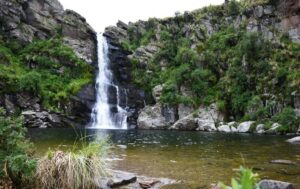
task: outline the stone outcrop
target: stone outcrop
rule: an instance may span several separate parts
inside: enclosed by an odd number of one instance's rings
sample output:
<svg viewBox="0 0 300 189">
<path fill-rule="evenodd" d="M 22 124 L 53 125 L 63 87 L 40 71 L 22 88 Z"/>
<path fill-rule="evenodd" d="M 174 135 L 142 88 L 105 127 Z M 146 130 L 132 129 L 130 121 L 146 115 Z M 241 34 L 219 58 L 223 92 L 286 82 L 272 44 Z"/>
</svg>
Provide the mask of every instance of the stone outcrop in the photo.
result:
<svg viewBox="0 0 300 189">
<path fill-rule="evenodd" d="M 173 124 L 175 120 L 174 117 L 174 111 L 171 109 L 159 103 L 158 103 L 153 106 L 147 106 L 143 109 L 142 109 L 140 113 L 137 121 L 137 125 L 138 129 L 145 129 L 162 130 L 166 129 Z"/>
<path fill-rule="evenodd" d="M 23 45 L 28 44 L 37 39 L 42 40 L 51 38 L 55 36 L 61 36 L 65 44 L 73 49 L 76 55 L 90 65 L 96 66 L 97 56 L 97 40 L 96 33 L 81 15 L 71 10 L 65 10 L 58 0 L 0 0 L 0 28 L 2 36 L 7 40 L 13 40 Z M 25 117 L 25 121 L 28 126 L 39 127 L 67 126 L 74 122 L 84 125 L 89 121 L 90 113 L 95 100 L 95 86 L 91 84 L 81 89 L 77 95 L 71 97 L 70 103 L 65 107 L 63 107 L 65 113 L 71 116 L 54 114 L 44 109 L 39 98 L 28 93 L 12 94 L 6 94 L 0 100 L 0 105 L 5 107 L 8 113 L 12 114 L 16 112 L 23 111 Z M 61 118 L 53 121 L 51 117 L 56 116 Z"/>
<path fill-rule="evenodd" d="M 0 1 L 0 17 L 2 20 L 2 30 L 4 30 L 7 37 L 15 39 L 22 43 L 29 43 L 33 41 L 33 39 L 46 39 L 56 35 L 62 35 L 65 43 L 73 49 L 80 58 L 84 59 L 88 63 L 93 65 L 96 61 L 97 45 L 96 32 L 88 24 L 84 18 L 74 11 L 68 10 L 65 11 L 59 1 L 55 0 L 22 0 L 18 1 L 10 0 L 8 1 Z"/>
</svg>

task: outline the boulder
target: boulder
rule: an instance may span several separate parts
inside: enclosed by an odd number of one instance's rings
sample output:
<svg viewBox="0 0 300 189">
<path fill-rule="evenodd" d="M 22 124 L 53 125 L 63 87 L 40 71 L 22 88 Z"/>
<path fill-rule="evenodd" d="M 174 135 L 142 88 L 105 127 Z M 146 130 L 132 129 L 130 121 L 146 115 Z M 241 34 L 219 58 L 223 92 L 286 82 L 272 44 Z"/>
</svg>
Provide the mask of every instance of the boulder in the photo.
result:
<svg viewBox="0 0 300 189">
<path fill-rule="evenodd" d="M 243 122 L 239 124 L 237 130 L 239 131 L 237 132 L 244 133 L 249 132 L 251 125 L 255 122 L 253 121 L 245 121 L 247 122 Z"/>
<path fill-rule="evenodd" d="M 178 130 L 191 131 L 196 130 L 198 126 L 197 123 L 197 122 L 193 116 L 194 115 L 188 115 L 190 116 L 186 116 L 186 117 L 181 119 L 174 123 L 174 125 L 173 125 L 168 129 L 174 130 Z"/>
<path fill-rule="evenodd" d="M 208 107 L 201 107 L 196 111 L 199 112 L 195 115 L 193 116 L 196 116 L 197 123 L 198 125 L 198 129 L 196 130 L 205 131 L 214 131 L 216 130 L 215 123 L 223 121 L 223 116 L 218 110 L 216 104 L 213 104 Z"/>
<path fill-rule="evenodd" d="M 231 130 L 230 126 L 226 125 L 221 125 L 223 126 L 220 126 L 217 128 L 219 132 L 221 132 L 230 133 L 231 131 Z"/>
<path fill-rule="evenodd" d="M 265 125 L 263 124 L 258 124 L 256 127 L 256 128 L 255 132 L 259 134 L 261 134 L 265 132 L 264 129 L 265 131 Z"/>
<path fill-rule="evenodd" d="M 238 132 L 237 128 L 233 126 L 230 126 L 231 132 L 235 132 L 234 133 Z"/>
<path fill-rule="evenodd" d="M 167 129 L 173 122 L 166 119 L 163 114 L 163 106 L 159 103 L 158 103 L 153 106 L 147 106 L 143 109 L 140 112 L 138 117 L 137 124 L 138 129 L 159 129 L 157 130 L 163 129 Z M 175 112 L 171 112 L 171 114 L 173 113 Z"/>
<path fill-rule="evenodd" d="M 134 174 L 125 172 L 122 172 L 118 171 L 120 172 L 115 172 L 112 178 L 108 181 L 107 185 L 111 188 L 115 188 L 130 184 L 131 183 L 133 183 L 137 181 L 137 177 Z"/>
<path fill-rule="evenodd" d="M 209 131 L 207 132 L 215 131 L 217 130 L 215 126 L 215 123 L 211 121 L 203 119 L 196 118 L 198 119 L 196 119 L 198 126 L 197 130 L 200 131 Z"/>
<path fill-rule="evenodd" d="M 286 141 L 293 144 L 300 144 L 300 136 L 292 138 L 288 140 Z"/>
<path fill-rule="evenodd" d="M 293 189 L 295 188 L 293 184 L 286 182 L 279 181 L 273 180 L 264 180 L 260 181 L 258 185 L 260 187 L 258 188 L 265 189 Z"/>
<path fill-rule="evenodd" d="M 278 123 L 273 123 L 270 129 L 266 130 L 265 132 L 269 134 L 275 134 L 279 131 L 277 130 L 282 126 Z"/>
</svg>

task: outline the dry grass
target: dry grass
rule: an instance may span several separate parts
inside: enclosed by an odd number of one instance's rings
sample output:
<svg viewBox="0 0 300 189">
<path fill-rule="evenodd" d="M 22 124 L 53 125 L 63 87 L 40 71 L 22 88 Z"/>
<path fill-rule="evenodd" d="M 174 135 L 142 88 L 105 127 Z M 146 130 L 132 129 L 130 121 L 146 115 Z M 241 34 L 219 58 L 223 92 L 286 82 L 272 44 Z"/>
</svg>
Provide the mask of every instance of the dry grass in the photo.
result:
<svg viewBox="0 0 300 189">
<path fill-rule="evenodd" d="M 37 175 L 37 188 L 41 188 L 50 189 L 54 188 L 69 189 L 79 189 L 89 188 L 87 189 L 99 188 L 101 185 L 101 179 L 108 175 L 108 170 L 109 166 L 105 160 L 108 154 L 110 147 L 107 139 L 103 139 L 101 140 L 97 140 L 94 142 L 88 143 L 84 142 L 83 147 L 79 149 L 66 152 L 60 151 L 50 152 L 45 156 L 38 162 Z"/>
</svg>

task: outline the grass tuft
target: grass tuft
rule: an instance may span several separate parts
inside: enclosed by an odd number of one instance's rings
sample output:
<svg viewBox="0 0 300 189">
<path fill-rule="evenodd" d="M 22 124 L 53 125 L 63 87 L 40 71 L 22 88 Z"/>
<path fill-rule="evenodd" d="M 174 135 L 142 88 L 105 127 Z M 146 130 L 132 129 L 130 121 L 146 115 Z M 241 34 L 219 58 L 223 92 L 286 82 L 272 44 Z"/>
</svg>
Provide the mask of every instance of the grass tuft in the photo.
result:
<svg viewBox="0 0 300 189">
<path fill-rule="evenodd" d="M 101 187 L 101 178 L 104 178 L 109 175 L 108 169 L 109 165 L 106 160 L 110 150 L 110 145 L 107 139 L 98 139 L 93 142 L 87 143 L 85 141 L 80 149 L 74 149 L 68 152 L 58 151 L 49 151 L 44 157 L 40 159 L 38 163 L 37 174 L 37 188 L 56 188 L 69 189 L 90 188 L 92 189 Z"/>
</svg>

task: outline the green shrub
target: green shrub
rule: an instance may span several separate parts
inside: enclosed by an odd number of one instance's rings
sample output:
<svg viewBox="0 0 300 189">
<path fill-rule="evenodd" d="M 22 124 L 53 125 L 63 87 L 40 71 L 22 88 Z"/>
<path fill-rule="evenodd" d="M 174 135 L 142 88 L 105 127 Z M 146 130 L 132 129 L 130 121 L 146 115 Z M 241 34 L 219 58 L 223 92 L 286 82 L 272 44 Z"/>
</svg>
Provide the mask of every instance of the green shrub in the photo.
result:
<svg viewBox="0 0 300 189">
<path fill-rule="evenodd" d="M 33 71 L 26 73 L 27 74 L 21 76 L 20 79 L 19 83 L 20 87 L 20 90 L 29 91 L 27 92 L 32 92 L 36 95 L 39 94 L 39 93 L 41 89 L 41 78 L 42 78 L 40 74 L 39 73 L 35 71 Z"/>
<path fill-rule="evenodd" d="M 10 179 L 16 187 L 23 187 L 33 182 L 34 175 L 36 167 L 36 160 L 32 156 L 32 144 L 25 138 L 26 130 L 22 125 L 22 119 L 18 117 L 18 118 L 7 117 L 4 113 L 3 109 L 0 107 L 0 140 L 1 144 L 0 149 L 0 179 L 2 180 L 6 178 Z"/>
<path fill-rule="evenodd" d="M 281 132 L 296 132 L 300 124 L 300 120 L 299 117 L 297 117 L 295 112 L 293 108 L 287 107 L 288 108 L 284 108 L 279 114 L 276 115 L 271 119 L 275 122 L 277 122 L 282 125 L 281 130 Z"/>
</svg>

